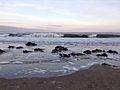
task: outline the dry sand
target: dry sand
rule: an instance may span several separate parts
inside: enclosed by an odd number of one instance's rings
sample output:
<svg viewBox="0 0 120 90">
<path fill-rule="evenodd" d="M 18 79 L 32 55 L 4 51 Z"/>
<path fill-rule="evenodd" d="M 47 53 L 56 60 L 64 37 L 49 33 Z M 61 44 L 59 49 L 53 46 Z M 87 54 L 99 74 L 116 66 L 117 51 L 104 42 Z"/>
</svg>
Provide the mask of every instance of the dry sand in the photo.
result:
<svg viewBox="0 0 120 90">
<path fill-rule="evenodd" d="M 76 72 L 70 75 L 63 76 L 59 77 L 47 78 L 31 78 L 15 79 L 0 79 L 0 90 L 120 90 L 120 69 L 116 69 L 109 67 L 111 66 L 104 65 L 106 66 L 94 65 L 88 69 Z"/>
</svg>

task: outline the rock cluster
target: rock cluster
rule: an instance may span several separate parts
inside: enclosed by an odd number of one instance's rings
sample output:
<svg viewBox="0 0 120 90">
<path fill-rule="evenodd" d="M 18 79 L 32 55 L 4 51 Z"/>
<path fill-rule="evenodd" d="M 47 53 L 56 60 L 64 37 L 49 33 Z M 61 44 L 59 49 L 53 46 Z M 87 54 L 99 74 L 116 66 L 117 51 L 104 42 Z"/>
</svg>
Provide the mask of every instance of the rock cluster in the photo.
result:
<svg viewBox="0 0 120 90">
<path fill-rule="evenodd" d="M 69 50 L 65 47 L 61 46 L 56 46 L 55 49 L 52 50 L 52 53 L 56 53 L 64 51 L 65 51 Z"/>
</svg>

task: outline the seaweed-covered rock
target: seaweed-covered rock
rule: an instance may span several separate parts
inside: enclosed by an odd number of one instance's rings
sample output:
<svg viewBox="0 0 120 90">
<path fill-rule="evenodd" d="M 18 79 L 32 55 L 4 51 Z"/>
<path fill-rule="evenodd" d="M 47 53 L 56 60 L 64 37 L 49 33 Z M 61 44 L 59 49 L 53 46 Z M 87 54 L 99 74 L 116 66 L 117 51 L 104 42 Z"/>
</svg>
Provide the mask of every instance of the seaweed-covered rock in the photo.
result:
<svg viewBox="0 0 120 90">
<path fill-rule="evenodd" d="M 26 46 L 37 46 L 37 44 L 35 43 L 30 42 L 26 43 Z"/>
<path fill-rule="evenodd" d="M 52 53 L 56 53 L 64 51 L 65 51 L 69 50 L 65 47 L 61 46 L 56 46 L 55 49 L 52 50 Z"/>
<path fill-rule="evenodd" d="M 90 50 L 86 50 L 82 53 L 89 54 L 91 54 L 91 51 Z"/>
</svg>

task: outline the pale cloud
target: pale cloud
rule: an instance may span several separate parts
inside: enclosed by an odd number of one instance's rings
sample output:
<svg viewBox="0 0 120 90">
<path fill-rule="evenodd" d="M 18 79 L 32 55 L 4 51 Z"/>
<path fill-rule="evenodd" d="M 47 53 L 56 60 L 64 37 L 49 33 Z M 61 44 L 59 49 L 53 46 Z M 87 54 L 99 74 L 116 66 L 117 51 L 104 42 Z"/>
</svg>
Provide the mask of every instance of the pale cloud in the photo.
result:
<svg viewBox="0 0 120 90">
<path fill-rule="evenodd" d="M 1 22 L 0 20 L 0 25 L 13 26 L 17 27 L 30 28 L 40 29 L 49 30 L 47 29 L 52 30 L 54 31 L 57 30 L 65 31 L 63 30 L 70 31 L 68 30 L 73 31 L 71 30 L 75 31 L 76 29 L 76 31 L 80 30 L 87 31 L 87 29 L 93 30 L 97 30 L 98 27 L 99 29 L 103 27 L 106 28 L 106 27 L 110 27 L 110 26 L 102 22 L 100 25 L 100 23 L 96 23 L 80 22 L 79 20 L 69 19 L 53 19 L 55 20 L 49 19 L 48 21 L 48 19 L 31 15 L 22 14 L 16 13 L 12 13 L 0 12 L 0 16 L 1 16 L 0 18 Z M 116 26 L 117 28 L 119 27 L 117 26 Z"/>
<path fill-rule="evenodd" d="M 34 7 L 36 5 L 27 3 L 16 2 L 14 5 L 11 6 L 16 7 Z"/>
<path fill-rule="evenodd" d="M 0 12 L 0 17 L 1 15 L 0 19 L 0 21 L 1 19 L 0 24 L 5 24 L 6 21 L 6 25 L 13 25 L 20 26 L 25 27 L 23 26 L 29 27 L 33 27 L 38 25 L 42 26 L 51 25 L 49 26 L 50 28 L 52 24 L 57 26 L 62 25 L 66 27 L 70 26 L 79 25 L 80 24 L 79 21 L 71 19 L 53 19 L 55 20 L 48 19 L 50 20 L 40 17 L 42 18 L 35 16 L 23 14 L 13 13 Z"/>
<path fill-rule="evenodd" d="M 57 28 L 65 30 L 70 29 L 70 30 L 73 29 L 79 30 L 80 29 L 86 30 L 90 28 L 92 31 L 92 29 L 97 30 L 97 28 L 101 28 L 102 30 L 102 27 L 106 29 L 119 29 L 120 27 L 120 5 L 119 7 L 120 1 L 116 0 L 92 0 L 49 0 L 38 0 L 36 1 L 32 0 L 26 1 L 28 0 L 1 0 L 0 3 L 0 25 L 7 25 L 21 27 L 39 28 L 46 29 L 55 29 Z M 58 27 L 61 26 L 63 27 Z"/>
</svg>

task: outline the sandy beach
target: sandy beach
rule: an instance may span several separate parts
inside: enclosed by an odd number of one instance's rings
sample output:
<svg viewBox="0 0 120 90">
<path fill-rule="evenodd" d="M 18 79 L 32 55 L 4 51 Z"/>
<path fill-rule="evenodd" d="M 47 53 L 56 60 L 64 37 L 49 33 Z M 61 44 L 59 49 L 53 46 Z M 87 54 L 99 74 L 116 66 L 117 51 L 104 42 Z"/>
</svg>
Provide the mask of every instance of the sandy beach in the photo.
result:
<svg viewBox="0 0 120 90">
<path fill-rule="evenodd" d="M 29 78 L 13 79 L 5 79 L 1 78 L 0 81 L 0 90 L 120 90 L 120 69 L 116 69 L 106 65 L 104 66 L 98 65 L 94 65 L 89 68 L 89 69 L 78 71 L 70 75 L 62 76 L 58 77 L 46 78 Z"/>
</svg>

